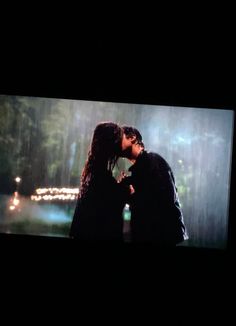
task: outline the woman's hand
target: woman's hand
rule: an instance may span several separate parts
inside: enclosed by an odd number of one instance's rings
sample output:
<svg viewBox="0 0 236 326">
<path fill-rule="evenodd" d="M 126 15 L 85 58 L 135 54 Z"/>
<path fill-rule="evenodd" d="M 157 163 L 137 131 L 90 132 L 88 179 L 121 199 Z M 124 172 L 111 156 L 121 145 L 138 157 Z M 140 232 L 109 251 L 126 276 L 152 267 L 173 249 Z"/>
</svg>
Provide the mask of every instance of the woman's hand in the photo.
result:
<svg viewBox="0 0 236 326">
<path fill-rule="evenodd" d="M 133 185 L 126 182 L 125 181 L 126 177 L 127 178 L 129 179 L 126 179 L 130 181 L 130 177 L 124 172 L 126 171 L 122 171 L 118 177 L 117 178 L 117 183 L 121 183 L 127 187 L 128 187 L 129 191 L 129 195 L 131 195 L 135 193 L 135 189 L 134 189 Z"/>
<path fill-rule="evenodd" d="M 119 183 L 124 179 L 129 176 L 124 172 L 126 171 L 121 171 L 120 175 L 117 177 L 117 182 Z"/>
</svg>

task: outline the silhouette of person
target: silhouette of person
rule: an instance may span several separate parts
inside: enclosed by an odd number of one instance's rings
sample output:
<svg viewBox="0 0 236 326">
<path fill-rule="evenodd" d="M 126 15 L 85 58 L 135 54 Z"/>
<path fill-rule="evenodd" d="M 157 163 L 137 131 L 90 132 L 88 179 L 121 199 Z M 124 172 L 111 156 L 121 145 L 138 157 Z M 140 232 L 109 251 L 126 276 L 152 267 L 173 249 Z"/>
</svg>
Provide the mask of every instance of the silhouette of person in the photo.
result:
<svg viewBox="0 0 236 326">
<path fill-rule="evenodd" d="M 97 125 L 94 131 L 87 159 L 81 177 L 80 190 L 74 215 L 70 231 L 70 236 L 75 239 L 96 241 L 99 240 L 106 240 L 123 241 L 123 217 L 122 215 L 124 206 L 130 193 L 129 186 L 119 184 L 113 176 L 112 171 L 120 153 L 123 134 L 122 130 L 117 124 L 110 122 L 102 122 Z"/>
<path fill-rule="evenodd" d="M 134 193 L 130 195 L 131 225 L 131 241 L 136 242 L 154 242 L 161 246 L 174 246 L 188 238 L 181 209 L 174 177 L 172 170 L 169 165 L 163 157 L 156 153 L 146 151 L 140 132 L 136 128 L 129 126 L 123 126 L 122 152 L 121 156 L 130 160 L 132 164 L 129 169 L 131 176 L 121 178 L 120 183 L 123 184 L 132 185 L 134 189 Z"/>
</svg>

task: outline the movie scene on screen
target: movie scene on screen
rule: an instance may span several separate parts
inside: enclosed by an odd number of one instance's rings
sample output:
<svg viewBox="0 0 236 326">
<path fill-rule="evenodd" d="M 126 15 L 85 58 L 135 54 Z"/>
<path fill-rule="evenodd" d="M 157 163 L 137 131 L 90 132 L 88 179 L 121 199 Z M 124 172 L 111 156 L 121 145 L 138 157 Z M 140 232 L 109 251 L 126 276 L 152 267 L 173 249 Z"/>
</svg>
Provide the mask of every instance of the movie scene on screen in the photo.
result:
<svg viewBox="0 0 236 326">
<path fill-rule="evenodd" d="M 87 159 L 93 133 L 96 126 L 101 122 L 110 121 L 121 126 L 133 126 L 140 132 L 146 151 L 158 154 L 167 162 L 173 172 L 175 189 L 187 234 L 185 240 L 178 245 L 188 247 L 225 249 L 227 245 L 229 214 L 231 170 L 233 148 L 234 112 L 227 108 L 205 108 L 170 106 L 130 103 L 124 103 L 21 96 L 0 95 L 0 233 L 69 238 L 70 230 L 77 202 L 80 195 L 81 176 Z M 122 214 L 124 242 L 133 242 L 130 235 L 132 224 L 132 200 L 124 202 Z M 113 179 L 118 180 L 121 173 L 130 176 L 131 161 L 124 157 L 120 156 L 112 170 Z M 143 207 L 143 212 L 149 213 L 149 207 Z M 156 195 L 156 202 L 160 199 Z M 134 193 L 139 190 L 134 188 Z"/>
</svg>

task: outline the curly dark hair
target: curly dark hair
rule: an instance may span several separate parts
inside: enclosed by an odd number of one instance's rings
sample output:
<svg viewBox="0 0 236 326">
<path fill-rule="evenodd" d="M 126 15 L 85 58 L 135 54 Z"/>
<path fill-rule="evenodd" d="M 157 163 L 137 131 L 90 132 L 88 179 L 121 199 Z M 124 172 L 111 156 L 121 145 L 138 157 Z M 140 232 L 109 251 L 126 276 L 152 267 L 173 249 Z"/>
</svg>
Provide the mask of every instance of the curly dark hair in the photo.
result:
<svg viewBox="0 0 236 326">
<path fill-rule="evenodd" d="M 140 133 L 135 127 L 129 126 L 123 125 L 125 126 L 122 126 L 123 131 L 127 138 L 130 138 L 135 137 L 135 139 L 134 143 L 137 144 L 138 144 L 144 148 L 145 148 L 145 146 L 142 139 L 142 135 Z"/>
<path fill-rule="evenodd" d="M 117 124 L 112 122 L 100 122 L 96 127 L 94 131 L 87 159 L 81 176 L 80 189 L 80 197 L 84 196 L 87 191 L 91 181 L 94 176 L 108 172 L 112 173 L 114 167 L 121 151 L 121 144 L 122 140 L 123 132 L 122 128 Z"/>
</svg>

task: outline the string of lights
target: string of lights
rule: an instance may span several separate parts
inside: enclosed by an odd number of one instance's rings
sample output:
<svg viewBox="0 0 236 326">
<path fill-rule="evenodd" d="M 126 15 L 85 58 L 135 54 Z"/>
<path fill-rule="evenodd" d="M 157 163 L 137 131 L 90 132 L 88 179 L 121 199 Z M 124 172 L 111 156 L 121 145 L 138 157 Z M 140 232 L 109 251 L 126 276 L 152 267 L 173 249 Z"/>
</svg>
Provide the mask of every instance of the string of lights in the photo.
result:
<svg viewBox="0 0 236 326">
<path fill-rule="evenodd" d="M 51 200 L 60 201 L 72 201 L 77 199 L 79 191 L 79 188 L 39 188 L 35 190 L 36 195 L 32 195 L 31 198 L 32 201 L 53 201 Z"/>
</svg>

